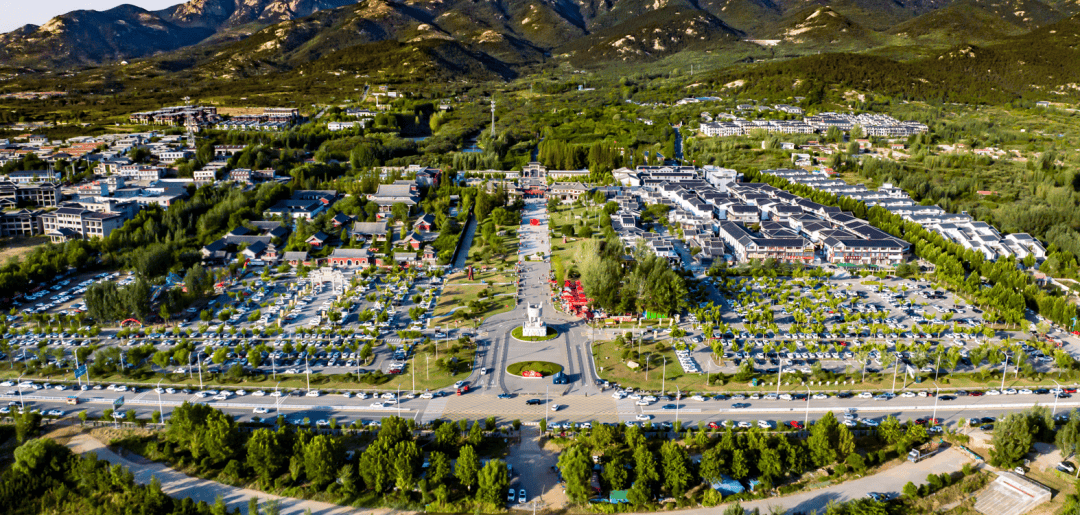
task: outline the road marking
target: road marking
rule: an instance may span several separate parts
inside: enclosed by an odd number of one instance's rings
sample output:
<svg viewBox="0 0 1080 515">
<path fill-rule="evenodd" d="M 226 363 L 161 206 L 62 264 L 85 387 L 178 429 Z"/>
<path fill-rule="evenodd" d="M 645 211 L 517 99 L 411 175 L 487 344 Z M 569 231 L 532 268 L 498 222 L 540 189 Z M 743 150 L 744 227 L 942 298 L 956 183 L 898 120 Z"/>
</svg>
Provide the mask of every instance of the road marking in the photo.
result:
<svg viewBox="0 0 1080 515">
<path fill-rule="evenodd" d="M 429 401 L 421 417 L 420 422 L 423 424 L 431 422 L 442 417 L 442 416 L 449 399 L 448 395 Z"/>
</svg>

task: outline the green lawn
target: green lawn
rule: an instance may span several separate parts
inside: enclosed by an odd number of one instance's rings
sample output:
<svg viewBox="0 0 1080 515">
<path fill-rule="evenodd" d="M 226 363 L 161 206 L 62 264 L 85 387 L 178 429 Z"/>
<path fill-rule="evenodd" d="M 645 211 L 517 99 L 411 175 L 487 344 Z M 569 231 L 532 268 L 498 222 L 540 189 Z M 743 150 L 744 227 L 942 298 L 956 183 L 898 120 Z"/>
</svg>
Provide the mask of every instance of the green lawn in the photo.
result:
<svg viewBox="0 0 1080 515">
<path fill-rule="evenodd" d="M 511 364 L 507 368 L 507 372 L 514 375 L 520 375 L 525 371 L 533 371 L 542 373 L 545 377 L 550 376 L 562 371 L 563 367 L 555 363 L 543 361 L 526 361 Z"/>
<path fill-rule="evenodd" d="M 468 309 L 470 302 L 481 300 L 485 302 L 484 309 L 474 321 L 513 309 L 516 304 L 513 294 L 516 290 L 516 277 L 513 273 L 491 270 L 486 272 L 477 270 L 474 274 L 473 280 L 469 280 L 464 272 L 455 273 L 449 277 L 434 312 L 432 325 L 438 325 L 462 318 L 452 316 L 451 311 L 457 314 L 457 309 Z M 487 296 L 481 299 L 481 292 L 486 292 Z M 478 284 L 484 281 L 488 284 Z"/>
</svg>

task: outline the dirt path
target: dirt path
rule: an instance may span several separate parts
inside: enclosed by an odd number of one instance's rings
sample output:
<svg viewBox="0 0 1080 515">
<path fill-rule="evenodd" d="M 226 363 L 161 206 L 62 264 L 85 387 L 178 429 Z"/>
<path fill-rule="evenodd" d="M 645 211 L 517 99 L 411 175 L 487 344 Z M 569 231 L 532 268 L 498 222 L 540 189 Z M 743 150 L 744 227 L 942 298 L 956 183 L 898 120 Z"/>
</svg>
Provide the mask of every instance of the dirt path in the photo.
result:
<svg viewBox="0 0 1080 515">
<path fill-rule="evenodd" d="M 135 481 L 141 484 L 149 484 L 154 476 L 159 480 L 163 491 L 170 496 L 180 498 L 190 498 L 196 502 L 202 501 L 212 505 L 220 495 L 230 510 L 238 509 L 246 515 L 249 499 L 253 497 L 258 498 L 261 504 L 271 500 L 278 500 L 281 515 L 302 515 L 308 510 L 315 515 L 342 515 L 353 514 L 376 515 L 387 515 L 393 512 L 404 515 L 406 513 L 388 509 L 358 509 L 321 502 L 276 496 L 263 492 L 226 485 L 213 481 L 194 478 L 158 463 L 152 462 L 137 456 L 129 458 L 120 456 L 89 435 L 82 434 L 72 437 L 66 445 L 75 452 L 81 454 L 92 452 L 96 453 L 98 458 L 127 467 L 134 473 Z"/>
</svg>

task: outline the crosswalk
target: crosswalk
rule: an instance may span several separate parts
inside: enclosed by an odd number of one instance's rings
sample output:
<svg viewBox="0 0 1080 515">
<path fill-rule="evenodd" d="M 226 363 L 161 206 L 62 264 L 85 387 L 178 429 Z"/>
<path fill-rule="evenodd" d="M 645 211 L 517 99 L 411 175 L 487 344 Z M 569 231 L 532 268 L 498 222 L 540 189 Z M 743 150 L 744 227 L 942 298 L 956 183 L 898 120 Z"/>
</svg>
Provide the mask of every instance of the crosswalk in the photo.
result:
<svg viewBox="0 0 1080 515">
<path fill-rule="evenodd" d="M 637 410 L 633 399 L 623 398 L 616 400 L 616 410 L 618 415 L 622 421 L 630 420 L 634 420 L 637 414 Z"/>
<path fill-rule="evenodd" d="M 442 417 L 446 406 L 450 398 L 449 396 L 443 396 L 429 401 L 424 411 L 420 421 L 423 424 L 430 423 Z"/>
</svg>

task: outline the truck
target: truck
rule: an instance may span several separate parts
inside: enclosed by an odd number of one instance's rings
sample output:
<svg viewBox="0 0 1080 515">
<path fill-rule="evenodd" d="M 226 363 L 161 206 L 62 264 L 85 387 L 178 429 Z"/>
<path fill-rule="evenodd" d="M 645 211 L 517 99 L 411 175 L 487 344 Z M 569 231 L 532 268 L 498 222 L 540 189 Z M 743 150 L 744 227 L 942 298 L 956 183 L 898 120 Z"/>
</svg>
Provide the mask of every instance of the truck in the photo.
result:
<svg viewBox="0 0 1080 515">
<path fill-rule="evenodd" d="M 943 440 L 940 439 L 936 440 L 932 440 L 921 446 L 914 448 L 909 451 L 908 458 L 908 462 L 916 463 L 932 456 L 942 450 L 942 446 Z"/>
</svg>

